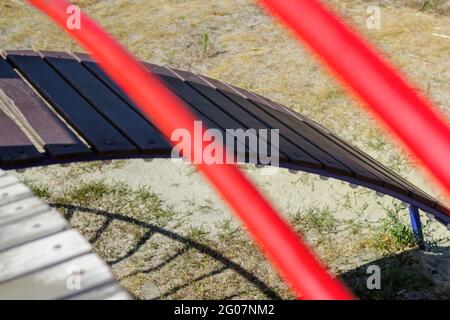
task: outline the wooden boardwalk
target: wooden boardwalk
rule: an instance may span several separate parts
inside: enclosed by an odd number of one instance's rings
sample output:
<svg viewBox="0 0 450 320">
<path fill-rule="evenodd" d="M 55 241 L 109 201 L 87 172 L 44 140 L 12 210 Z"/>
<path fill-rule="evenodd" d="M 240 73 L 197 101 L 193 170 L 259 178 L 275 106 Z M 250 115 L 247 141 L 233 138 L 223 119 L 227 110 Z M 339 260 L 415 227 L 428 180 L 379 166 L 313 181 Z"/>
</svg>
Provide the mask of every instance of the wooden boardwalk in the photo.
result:
<svg viewBox="0 0 450 320">
<path fill-rule="evenodd" d="M 91 246 L 78 232 L 70 228 L 66 220 L 58 213 L 33 195 L 31 191 L 14 177 L 0 170 L 0 299 L 131 299 L 129 293 L 118 284 L 114 278 L 108 265 L 93 253 Z"/>
</svg>

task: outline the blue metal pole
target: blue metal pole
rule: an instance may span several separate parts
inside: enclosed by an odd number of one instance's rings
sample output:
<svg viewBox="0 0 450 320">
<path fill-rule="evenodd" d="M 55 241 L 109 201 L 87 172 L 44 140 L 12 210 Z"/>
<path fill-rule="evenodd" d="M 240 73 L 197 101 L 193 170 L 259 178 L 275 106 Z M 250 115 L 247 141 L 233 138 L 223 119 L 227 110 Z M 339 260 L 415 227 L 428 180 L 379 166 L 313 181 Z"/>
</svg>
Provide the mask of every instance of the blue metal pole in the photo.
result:
<svg viewBox="0 0 450 320">
<path fill-rule="evenodd" d="M 409 208 L 409 212 L 412 225 L 413 232 L 417 242 L 420 249 L 424 249 L 425 247 L 425 243 L 423 235 L 422 226 L 421 222 L 418 208 L 415 206 L 411 205 Z"/>
</svg>

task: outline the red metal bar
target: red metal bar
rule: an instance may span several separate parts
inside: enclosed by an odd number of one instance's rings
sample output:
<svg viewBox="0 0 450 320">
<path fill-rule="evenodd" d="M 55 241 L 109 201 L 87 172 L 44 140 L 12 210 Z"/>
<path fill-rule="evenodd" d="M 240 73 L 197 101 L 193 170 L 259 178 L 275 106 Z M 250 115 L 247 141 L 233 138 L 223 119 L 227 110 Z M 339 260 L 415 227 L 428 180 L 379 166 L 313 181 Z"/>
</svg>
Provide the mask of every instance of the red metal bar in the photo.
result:
<svg viewBox="0 0 450 320">
<path fill-rule="evenodd" d="M 357 96 L 367 108 L 394 137 L 405 145 L 411 154 L 417 156 L 428 171 L 450 199 L 450 130 L 447 120 L 433 107 L 431 102 L 423 97 L 407 83 L 395 69 L 382 59 L 375 49 L 363 40 L 342 21 L 317 0 L 259 0 L 261 4 L 293 31 L 296 37 L 308 45 L 312 50 L 331 70 L 351 93 Z"/>
<path fill-rule="evenodd" d="M 350 299 L 351 295 L 340 282 L 330 277 L 308 248 L 256 189 L 238 169 L 235 165 L 224 164 L 217 165 L 198 164 L 198 168 L 208 179 L 246 226 L 248 230 L 263 250 L 278 269 L 283 277 L 292 287 L 298 296 L 305 299 Z M 81 29 L 68 29 L 66 25 L 68 1 L 63 0 L 28 0 L 35 6 L 52 18 L 55 22 L 63 28 L 87 50 L 88 50 L 111 78 L 124 90 L 170 141 L 173 130 L 180 128 L 187 128 L 194 137 L 194 117 L 179 100 L 124 49 L 92 20 L 83 13 L 81 17 Z M 192 159 L 193 155 L 184 155 Z"/>
</svg>

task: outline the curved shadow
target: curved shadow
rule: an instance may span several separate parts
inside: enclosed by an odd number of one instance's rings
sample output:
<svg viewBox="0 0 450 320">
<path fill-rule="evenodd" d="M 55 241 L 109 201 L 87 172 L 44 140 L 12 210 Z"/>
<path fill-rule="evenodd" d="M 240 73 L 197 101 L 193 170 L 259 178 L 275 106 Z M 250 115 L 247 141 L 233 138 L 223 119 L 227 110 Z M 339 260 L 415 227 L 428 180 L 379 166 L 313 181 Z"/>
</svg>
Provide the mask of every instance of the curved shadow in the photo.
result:
<svg viewBox="0 0 450 320">
<path fill-rule="evenodd" d="M 450 271 L 447 264 L 450 259 L 450 247 L 437 247 L 430 250 L 433 251 L 445 252 L 445 254 L 440 256 L 430 255 L 430 251 L 423 251 L 416 248 L 393 255 L 384 257 L 367 263 L 356 268 L 341 274 L 340 277 L 353 291 L 360 299 L 386 299 L 390 300 L 399 299 L 450 299 L 450 287 L 447 288 L 437 281 L 435 275 L 440 274 L 448 279 Z M 374 283 L 370 277 L 377 272 L 370 268 L 374 266 L 378 267 L 380 279 L 380 288 L 373 287 Z M 371 283 L 372 287 L 367 284 Z"/>
<path fill-rule="evenodd" d="M 199 252 L 209 256 L 224 265 L 222 267 L 207 274 L 199 276 L 188 283 L 177 286 L 162 294 L 159 299 L 174 293 L 192 283 L 220 273 L 228 269 L 232 269 L 255 286 L 270 299 L 282 299 L 279 295 L 264 282 L 238 264 L 225 257 L 219 252 L 205 245 L 176 233 L 149 223 L 144 222 L 137 219 L 125 216 L 119 213 L 113 213 L 102 210 L 58 203 L 52 203 L 51 206 L 57 208 L 64 208 L 70 217 L 74 211 L 76 211 L 96 214 L 105 217 L 106 221 L 102 225 L 91 240 L 97 241 L 113 220 L 124 222 L 138 226 L 147 230 L 144 234 L 132 249 L 131 249 L 123 256 L 109 263 L 110 264 L 116 264 L 133 255 L 154 234 L 160 234 L 184 245 L 182 249 L 158 265 L 149 269 L 139 270 L 124 276 L 119 280 L 141 273 L 149 273 L 160 269 L 183 254 L 189 247 L 193 248 Z"/>
</svg>

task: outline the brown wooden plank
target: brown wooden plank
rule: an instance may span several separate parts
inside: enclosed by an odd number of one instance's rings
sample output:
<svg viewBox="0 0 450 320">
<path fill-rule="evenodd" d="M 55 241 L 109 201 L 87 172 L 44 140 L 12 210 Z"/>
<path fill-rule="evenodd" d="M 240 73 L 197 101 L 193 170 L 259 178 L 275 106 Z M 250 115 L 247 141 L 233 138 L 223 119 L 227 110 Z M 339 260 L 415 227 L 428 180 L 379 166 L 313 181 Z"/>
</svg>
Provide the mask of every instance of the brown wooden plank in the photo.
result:
<svg viewBox="0 0 450 320">
<path fill-rule="evenodd" d="M 385 183 L 385 187 L 401 194 L 407 195 L 420 202 L 432 208 L 436 206 L 436 201 L 430 196 L 421 190 L 393 171 L 387 168 L 382 164 L 357 148 L 351 146 L 346 142 L 329 131 L 314 121 L 267 98 L 245 90 L 228 85 L 231 90 L 236 90 L 245 95 L 251 100 L 262 101 L 272 108 L 282 111 L 289 115 L 299 119 L 309 126 L 313 128 L 335 142 L 358 158 L 378 174 L 381 174 Z"/>
<path fill-rule="evenodd" d="M 211 103 L 199 94 L 166 68 L 146 63 L 145 65 L 149 70 L 155 74 L 180 98 L 187 104 L 194 113 L 210 120 L 210 125 L 208 128 L 218 129 L 225 134 L 225 129 L 241 129 L 244 127 L 237 121 Z M 248 151 L 257 153 L 257 149 L 253 149 L 245 143 L 245 139 L 238 140 Z"/>
<path fill-rule="evenodd" d="M 209 87 L 210 91 L 206 90 L 206 92 L 199 91 L 191 82 L 194 78 L 198 78 L 198 81 L 202 81 L 197 76 L 191 73 L 167 68 L 167 70 L 181 79 L 186 85 L 190 87 L 190 90 L 194 90 L 195 95 L 199 95 L 209 103 L 201 104 L 202 108 L 216 109 L 239 122 L 239 127 L 245 130 L 250 129 L 260 130 L 261 129 L 269 129 L 266 125 L 238 106 L 234 102 L 219 94 L 213 88 Z M 279 150 L 279 158 L 280 162 L 286 162 L 290 161 L 289 155 Z M 284 150 L 287 149 L 290 142 L 282 137 L 281 136 L 280 149 Z M 317 161 L 305 154 L 302 159 L 306 162 L 314 164 Z M 269 150 L 271 145 L 269 134 L 266 140 L 260 136 L 259 138 L 267 141 Z M 313 167 L 319 167 L 322 165 L 318 163 Z M 266 152 L 266 150 L 258 150 L 258 152 Z"/>
<path fill-rule="evenodd" d="M 18 119 L 31 133 L 35 133 L 42 142 L 45 149 L 52 157 L 61 158 L 68 156 L 87 154 L 91 152 L 63 123 L 52 113 L 41 99 L 25 82 L 12 68 L 7 62 L 0 57 L 0 95 L 4 95 L 3 98 L 9 101 L 6 107 L 15 114 Z"/>
<path fill-rule="evenodd" d="M 351 169 L 341 162 L 336 159 L 330 154 L 321 149 L 279 121 L 270 114 L 262 112 L 258 107 L 239 95 L 230 93 L 229 91 L 223 90 L 226 86 L 219 81 L 209 78 L 205 80 L 217 90 L 240 107 L 246 110 L 255 117 L 256 117 L 269 128 L 280 129 L 280 136 L 283 137 L 296 147 L 296 149 L 302 151 L 294 153 L 295 149 L 291 148 L 287 150 L 281 147 L 280 149 L 287 153 L 294 161 L 303 154 L 306 154 L 315 159 L 331 172 L 352 176 L 354 175 Z"/>
<path fill-rule="evenodd" d="M 27 163 L 34 163 L 41 160 L 42 156 L 33 144 L 23 132 L 9 116 L 5 114 L 0 107 L 0 165 L 11 165 Z M 0 99 L 0 105 L 3 103 Z"/>
<path fill-rule="evenodd" d="M 169 144 L 155 128 L 145 119 L 121 99 L 87 69 L 72 56 L 66 53 L 57 52 L 41 51 L 40 53 L 49 64 L 73 87 L 88 101 L 125 136 L 132 142 L 142 151 L 148 153 L 157 153 L 168 152 L 172 149 Z"/>
<path fill-rule="evenodd" d="M 145 116 L 142 112 L 134 103 L 117 85 L 102 69 L 88 54 L 82 53 L 70 53 L 76 59 L 84 66 L 93 74 L 98 78 L 125 102 L 139 113 L 145 117 Z"/>
<path fill-rule="evenodd" d="M 88 141 L 95 150 L 101 154 L 129 154 L 136 153 L 137 149 L 110 123 L 104 118 L 73 88 L 53 69 L 40 57 L 35 52 L 22 52 L 6 51 L 7 58 L 27 79 L 51 104 L 78 132 L 78 133 Z"/>
<path fill-rule="evenodd" d="M 74 54 L 75 57 L 89 70 L 96 76 L 100 79 L 113 91 L 131 106 L 137 110 L 140 110 L 127 95 L 114 83 L 92 59 L 88 56 L 84 54 Z M 204 114 L 197 109 L 187 104 L 187 105 L 198 119 L 202 121 L 204 125 L 208 128 L 218 128 L 226 137 L 227 134 L 222 126 L 220 126 L 209 117 Z M 243 150 L 247 150 L 240 156 L 245 156 L 248 150 L 245 146 L 241 141 L 237 141 L 234 150 L 239 150 L 238 146 Z"/>
</svg>

